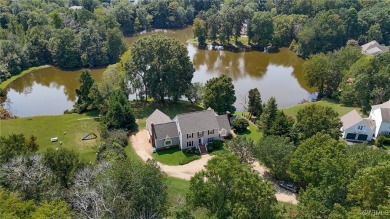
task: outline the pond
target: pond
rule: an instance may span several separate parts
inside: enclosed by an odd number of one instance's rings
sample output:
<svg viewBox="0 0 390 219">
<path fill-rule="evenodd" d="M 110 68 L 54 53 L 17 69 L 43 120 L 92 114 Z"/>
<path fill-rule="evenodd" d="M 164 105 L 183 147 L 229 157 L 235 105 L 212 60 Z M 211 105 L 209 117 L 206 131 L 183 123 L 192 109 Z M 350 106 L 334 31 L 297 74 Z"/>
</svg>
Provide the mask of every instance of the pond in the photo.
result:
<svg viewBox="0 0 390 219">
<path fill-rule="evenodd" d="M 192 81 L 205 83 L 208 79 L 224 74 L 232 77 L 235 88 L 237 100 L 235 105 L 238 110 L 243 110 L 242 106 L 243 98 L 247 95 L 249 90 L 253 88 L 258 88 L 264 102 L 272 96 L 276 97 L 279 108 L 291 106 L 299 103 L 304 99 L 311 99 L 316 89 L 307 86 L 302 73 L 302 67 L 304 60 L 300 58 L 286 48 L 282 48 L 278 53 L 265 53 L 256 51 L 244 52 L 216 51 L 217 50 L 198 49 L 196 45 L 186 42 L 193 37 L 191 26 L 178 30 L 160 30 L 126 38 L 126 42 L 130 45 L 138 38 L 143 35 L 147 35 L 156 33 L 165 35 L 179 39 L 188 49 L 190 58 L 193 62 L 196 70 Z M 49 67 L 32 72 L 14 81 L 8 86 L 6 99 L 4 103 L 5 107 L 18 116 L 22 117 L 40 115 L 50 115 L 61 114 L 68 109 L 72 109 L 73 105 L 76 100 L 75 90 L 79 85 L 78 79 L 80 75 L 81 71 L 66 71 L 53 67 Z M 96 81 L 101 81 L 105 68 L 91 70 L 92 74 Z"/>
</svg>

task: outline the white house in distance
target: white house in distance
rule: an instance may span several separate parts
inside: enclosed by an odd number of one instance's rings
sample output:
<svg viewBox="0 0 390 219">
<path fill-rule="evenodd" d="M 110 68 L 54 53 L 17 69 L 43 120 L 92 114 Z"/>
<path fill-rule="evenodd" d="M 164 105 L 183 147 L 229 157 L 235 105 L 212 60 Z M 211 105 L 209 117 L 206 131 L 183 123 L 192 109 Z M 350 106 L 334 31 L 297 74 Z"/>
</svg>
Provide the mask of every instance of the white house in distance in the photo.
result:
<svg viewBox="0 0 390 219">
<path fill-rule="evenodd" d="M 180 114 L 177 115 L 171 120 L 168 116 L 157 109 L 147 118 L 146 125 L 148 133 L 149 141 L 155 149 L 161 149 L 173 146 L 179 146 L 181 150 L 185 150 L 193 148 L 199 149 L 202 154 L 207 152 L 207 144 L 213 141 L 229 136 L 231 127 L 227 115 L 218 115 L 210 108 L 206 110 L 188 113 Z"/>
<path fill-rule="evenodd" d="M 361 46 L 361 50 L 363 54 L 368 55 L 377 55 L 377 54 L 389 52 L 389 48 L 385 46 L 381 45 L 376 41 L 375 40 Z"/>
<path fill-rule="evenodd" d="M 340 118 L 343 125 L 341 128 L 342 133 L 342 137 L 348 141 L 370 141 L 375 138 L 382 134 L 390 134 L 390 100 L 382 104 L 376 105 L 371 106 L 371 111 L 368 118 L 362 118 L 359 113 L 355 110 L 353 110 Z"/>
</svg>

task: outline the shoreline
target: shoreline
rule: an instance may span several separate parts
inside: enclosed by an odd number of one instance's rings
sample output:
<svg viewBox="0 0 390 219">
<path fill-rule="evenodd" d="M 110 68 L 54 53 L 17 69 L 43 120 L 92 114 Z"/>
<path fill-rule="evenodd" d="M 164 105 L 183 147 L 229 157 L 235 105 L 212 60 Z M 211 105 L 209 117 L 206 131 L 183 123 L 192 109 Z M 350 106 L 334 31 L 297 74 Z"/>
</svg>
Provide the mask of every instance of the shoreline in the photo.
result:
<svg viewBox="0 0 390 219">
<path fill-rule="evenodd" d="M 9 78 L 5 81 L 0 84 L 0 89 L 6 89 L 9 84 L 14 81 L 25 75 L 34 71 L 46 68 L 51 67 L 51 65 L 43 65 L 41 66 L 31 67 L 25 70 L 20 73 Z"/>
</svg>

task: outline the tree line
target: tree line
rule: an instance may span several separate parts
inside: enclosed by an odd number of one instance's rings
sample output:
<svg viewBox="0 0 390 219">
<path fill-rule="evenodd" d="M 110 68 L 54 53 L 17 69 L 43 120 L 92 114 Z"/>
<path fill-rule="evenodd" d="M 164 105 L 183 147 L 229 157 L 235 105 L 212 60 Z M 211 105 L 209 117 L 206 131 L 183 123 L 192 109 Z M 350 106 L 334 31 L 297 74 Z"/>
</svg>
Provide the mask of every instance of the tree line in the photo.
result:
<svg viewBox="0 0 390 219">
<path fill-rule="evenodd" d="M 29 67 L 50 64 L 57 66 L 64 69 L 89 68 L 108 65 L 119 61 L 119 56 L 126 51 L 126 45 L 123 40 L 123 35 L 130 35 L 134 33 L 152 28 L 179 28 L 192 23 L 193 17 L 200 10 L 206 10 L 213 5 L 219 5 L 218 1 L 203 1 L 169 0 L 141 1 L 136 5 L 126 0 L 115 1 L 93 0 L 76 0 L 72 1 L 62 0 L 48 2 L 40 1 L 33 4 L 28 1 L 21 1 L 15 2 L 3 0 L 0 3 L 0 57 L 0 83 L 3 81 Z M 70 6 L 82 6 L 71 10 Z"/>
<path fill-rule="evenodd" d="M 361 108 L 363 112 L 369 112 L 371 109 L 371 105 L 379 104 L 385 102 L 390 99 L 390 92 L 388 84 L 390 83 L 390 73 L 389 69 L 390 57 L 390 53 L 380 54 L 373 56 L 366 56 L 362 55 L 359 47 L 356 47 L 356 42 L 350 41 L 349 46 L 344 47 L 339 50 L 332 53 L 321 53 L 310 56 L 310 59 L 304 63 L 303 69 L 305 77 L 309 86 L 318 87 L 318 92 L 319 98 L 326 97 L 338 100 L 342 103 L 349 106 L 357 106 Z"/>
<path fill-rule="evenodd" d="M 204 44 L 207 40 L 214 41 L 218 40 L 221 44 L 228 44 L 233 36 L 236 43 L 239 37 L 246 33 L 250 45 L 261 48 L 269 46 L 277 47 L 286 46 L 303 56 L 308 56 L 315 53 L 333 51 L 345 45 L 348 40 L 354 39 L 361 45 L 373 40 L 389 45 L 390 36 L 388 31 L 390 27 L 389 20 L 390 3 L 386 1 L 348 1 L 334 0 L 330 1 L 314 0 L 304 1 L 300 0 L 262 1 L 240 1 L 226 0 L 222 7 L 213 7 L 206 11 L 199 12 L 195 19 L 193 28 L 195 36 L 200 44 Z"/>
</svg>

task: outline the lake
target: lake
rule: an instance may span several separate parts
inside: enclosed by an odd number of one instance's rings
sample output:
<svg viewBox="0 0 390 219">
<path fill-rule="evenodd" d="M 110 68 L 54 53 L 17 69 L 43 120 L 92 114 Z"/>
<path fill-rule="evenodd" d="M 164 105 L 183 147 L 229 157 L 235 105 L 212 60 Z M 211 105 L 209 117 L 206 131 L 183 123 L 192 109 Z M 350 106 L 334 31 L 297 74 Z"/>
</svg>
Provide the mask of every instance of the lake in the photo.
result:
<svg viewBox="0 0 390 219">
<path fill-rule="evenodd" d="M 253 88 L 258 88 L 261 94 L 263 101 L 266 101 L 272 96 L 276 97 L 279 109 L 297 104 L 304 99 L 311 99 L 316 90 L 307 86 L 302 73 L 302 66 L 305 61 L 286 48 L 281 48 L 279 52 L 275 53 L 265 53 L 256 51 L 244 52 L 216 51 L 217 50 L 198 49 L 196 45 L 186 42 L 193 37 L 191 26 L 178 30 L 157 30 L 153 32 L 140 34 L 134 37 L 130 37 L 126 38 L 126 43 L 130 45 L 138 38 L 144 35 L 155 34 L 155 33 L 162 34 L 179 39 L 188 49 L 190 58 L 193 62 L 196 70 L 192 81 L 205 83 L 208 79 L 224 74 L 232 77 L 235 88 L 237 100 L 235 105 L 238 110 L 242 110 L 242 100 L 247 95 L 249 90 Z M 54 67 L 50 67 L 34 71 L 12 82 L 8 87 L 6 101 L 2 104 L 14 114 L 21 117 L 40 115 L 52 115 L 61 114 L 67 109 L 72 109 L 73 105 L 76 100 L 75 90 L 79 85 L 78 79 L 82 71 L 65 71 Z M 105 68 L 91 70 L 92 74 L 96 81 L 101 81 Z M 130 98 L 135 97 L 131 95 Z"/>
</svg>

